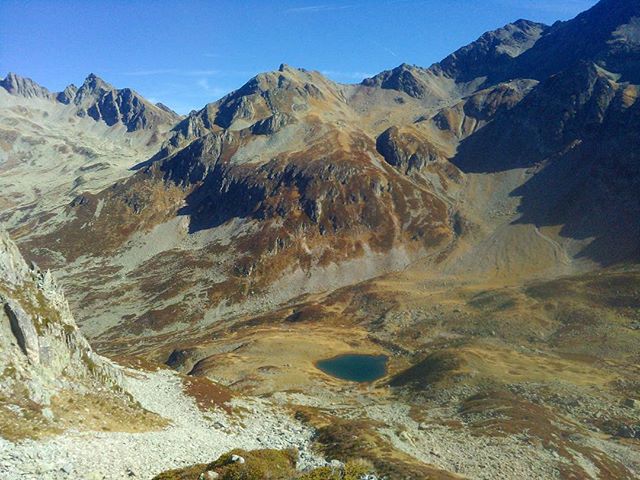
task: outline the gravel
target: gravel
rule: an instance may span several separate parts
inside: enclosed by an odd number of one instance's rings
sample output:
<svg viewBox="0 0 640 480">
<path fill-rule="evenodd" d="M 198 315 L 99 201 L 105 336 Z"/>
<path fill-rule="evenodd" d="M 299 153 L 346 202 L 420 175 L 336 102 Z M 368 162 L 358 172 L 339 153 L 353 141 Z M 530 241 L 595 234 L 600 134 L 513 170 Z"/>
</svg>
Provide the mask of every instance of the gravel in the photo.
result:
<svg viewBox="0 0 640 480">
<path fill-rule="evenodd" d="M 254 398 L 234 401 L 235 410 L 244 412 L 242 417 L 231 417 L 219 410 L 202 413 L 192 398 L 183 393 L 181 379 L 173 372 L 164 370 L 152 373 L 137 373 L 126 377 L 128 389 L 143 407 L 170 420 L 171 425 L 162 430 L 142 433 L 90 432 L 68 431 L 61 435 L 43 440 L 25 440 L 15 444 L 0 438 L 0 477 L 4 480 L 25 479 L 79 479 L 96 480 L 134 478 L 148 479 L 165 470 L 212 461 L 221 454 L 235 448 L 251 449 L 266 448 L 297 448 L 300 456 L 299 466 L 304 469 L 324 465 L 325 461 L 310 451 L 312 430 L 298 423 L 276 406 L 266 400 Z"/>
</svg>

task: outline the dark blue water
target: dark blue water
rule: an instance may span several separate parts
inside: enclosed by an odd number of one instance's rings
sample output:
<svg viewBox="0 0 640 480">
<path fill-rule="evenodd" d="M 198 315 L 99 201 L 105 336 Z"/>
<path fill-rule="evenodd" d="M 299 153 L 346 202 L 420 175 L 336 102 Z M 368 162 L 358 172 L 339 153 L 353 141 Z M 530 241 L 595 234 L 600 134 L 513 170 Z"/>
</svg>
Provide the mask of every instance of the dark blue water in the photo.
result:
<svg viewBox="0 0 640 480">
<path fill-rule="evenodd" d="M 373 381 L 382 377 L 386 374 L 387 357 L 383 355 L 346 354 L 319 361 L 316 364 L 317 368 L 330 375 L 339 379 L 362 383 Z"/>
</svg>

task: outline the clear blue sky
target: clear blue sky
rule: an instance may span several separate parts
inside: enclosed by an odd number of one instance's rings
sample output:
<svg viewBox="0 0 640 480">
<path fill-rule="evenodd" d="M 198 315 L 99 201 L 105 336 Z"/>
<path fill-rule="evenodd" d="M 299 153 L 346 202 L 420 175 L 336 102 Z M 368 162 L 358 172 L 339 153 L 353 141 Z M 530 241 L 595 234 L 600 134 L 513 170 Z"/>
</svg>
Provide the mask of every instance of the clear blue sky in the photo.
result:
<svg viewBox="0 0 640 480">
<path fill-rule="evenodd" d="M 395 66 L 403 62 L 428 66 L 488 31 L 520 18 L 550 23 L 571 18 L 597 2 L 593 0 L 248 0 L 209 1 L 62 0 L 0 0 L 0 76 L 12 70 L 56 91 L 70 83 L 81 84 L 88 73 L 93 72 L 118 87 L 131 87 L 154 101 L 160 101 L 182 113 L 199 108 L 238 87 L 259 72 L 276 69 L 280 63 L 322 71 L 329 77 L 342 83 L 356 83 L 364 77 Z"/>
</svg>

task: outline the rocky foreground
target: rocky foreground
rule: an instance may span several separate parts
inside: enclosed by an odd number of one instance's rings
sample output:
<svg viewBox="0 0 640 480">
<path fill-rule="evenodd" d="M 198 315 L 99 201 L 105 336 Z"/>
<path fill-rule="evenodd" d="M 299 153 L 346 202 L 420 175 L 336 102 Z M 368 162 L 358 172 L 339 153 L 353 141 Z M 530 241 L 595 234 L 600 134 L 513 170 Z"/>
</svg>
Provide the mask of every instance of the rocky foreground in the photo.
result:
<svg viewBox="0 0 640 480">
<path fill-rule="evenodd" d="M 61 435 L 42 440 L 25 440 L 15 444 L 0 438 L 0 477 L 4 479 L 86 479 L 94 480 L 132 478 L 148 479 L 164 471 L 197 463 L 207 463 L 226 452 L 238 447 L 249 450 L 262 448 L 297 449 L 300 469 L 325 465 L 325 461 L 312 453 L 309 449 L 313 433 L 311 429 L 302 425 L 268 402 L 257 399 L 232 401 L 232 407 L 242 413 L 230 416 L 221 409 L 203 411 L 198 406 L 195 399 L 184 393 L 182 381 L 178 375 L 168 371 L 143 372 L 127 370 L 124 383 L 126 388 L 144 408 L 161 416 L 170 422 L 169 426 L 161 430 L 139 433 L 68 431 Z"/>
</svg>

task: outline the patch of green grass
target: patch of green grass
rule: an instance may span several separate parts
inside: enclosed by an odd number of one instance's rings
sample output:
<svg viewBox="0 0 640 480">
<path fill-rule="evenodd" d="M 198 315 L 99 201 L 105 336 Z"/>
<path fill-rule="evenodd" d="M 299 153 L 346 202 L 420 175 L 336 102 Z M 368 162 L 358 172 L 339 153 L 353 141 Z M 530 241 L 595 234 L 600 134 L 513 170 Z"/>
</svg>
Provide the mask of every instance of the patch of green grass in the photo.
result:
<svg viewBox="0 0 640 480">
<path fill-rule="evenodd" d="M 358 480 L 364 476 L 373 473 L 374 469 L 370 463 L 365 461 L 351 461 L 346 463 L 343 467 L 333 468 L 335 467 L 320 467 L 300 475 L 299 480 Z"/>
<path fill-rule="evenodd" d="M 373 472 L 373 466 L 367 461 L 349 461 L 344 466 L 336 467 L 320 467 L 308 472 L 300 472 L 296 470 L 297 454 L 296 450 L 278 450 L 268 449 L 249 451 L 236 449 L 221 456 L 213 463 L 196 465 L 186 468 L 167 471 L 155 477 L 154 480 L 197 480 L 202 472 L 215 471 L 221 480 L 358 480 L 363 476 Z M 244 458 L 244 463 L 235 462 L 231 459 L 235 455 Z"/>
<path fill-rule="evenodd" d="M 294 477 L 297 457 L 297 452 L 293 450 L 275 450 L 269 449 L 250 451 L 237 449 L 223 455 L 215 461 L 206 466 L 206 470 L 212 470 L 216 472 L 220 475 L 221 480 L 256 480 L 260 479 L 283 480 L 288 480 Z M 232 460 L 233 454 L 241 457 L 246 461 L 243 463 L 235 462 Z"/>
</svg>

